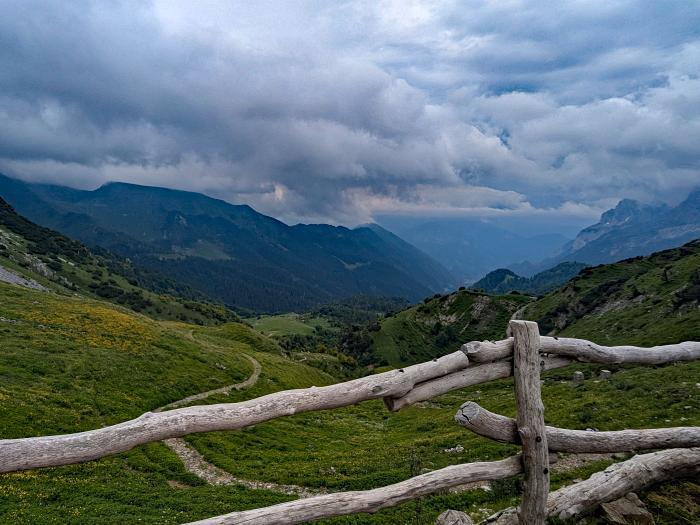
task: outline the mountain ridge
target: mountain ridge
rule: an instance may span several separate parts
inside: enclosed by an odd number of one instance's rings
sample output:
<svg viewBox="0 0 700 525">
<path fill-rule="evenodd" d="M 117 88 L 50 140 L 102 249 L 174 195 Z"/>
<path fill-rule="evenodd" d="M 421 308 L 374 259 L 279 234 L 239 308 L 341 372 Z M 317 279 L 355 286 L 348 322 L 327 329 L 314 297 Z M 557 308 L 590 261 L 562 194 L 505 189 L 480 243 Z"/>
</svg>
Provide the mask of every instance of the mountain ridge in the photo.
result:
<svg viewBox="0 0 700 525">
<path fill-rule="evenodd" d="M 335 300 L 362 294 L 405 297 L 413 302 L 452 285 L 454 279 L 447 270 L 419 250 L 380 227 L 349 228 L 326 225 L 287 225 L 278 220 L 259 213 L 248 205 L 235 205 L 197 193 L 116 182 L 88 191 L 50 185 L 29 184 L 0 175 L 0 193 L 23 214 L 38 223 L 58 230 L 91 246 L 99 246 L 131 259 L 137 264 L 159 271 L 198 290 L 215 299 L 240 309 L 270 312 L 312 308 Z"/>
<path fill-rule="evenodd" d="M 517 273 L 533 273 L 566 261 L 577 261 L 593 265 L 610 263 L 632 257 L 645 256 L 658 251 L 674 248 L 700 237 L 700 187 L 690 192 L 688 196 L 675 207 L 664 204 L 651 205 L 630 199 L 623 199 L 613 208 L 604 212 L 598 222 L 581 230 L 576 238 L 563 246 L 558 254 L 535 263 L 526 261 L 508 266 L 509 269 Z"/>
<path fill-rule="evenodd" d="M 567 261 L 529 277 L 521 276 L 509 269 L 505 268 L 494 270 L 472 285 L 473 289 L 482 289 L 488 293 L 501 294 L 516 292 L 537 295 L 542 295 L 562 285 L 577 274 L 588 265 L 584 263 L 572 262 Z"/>
</svg>

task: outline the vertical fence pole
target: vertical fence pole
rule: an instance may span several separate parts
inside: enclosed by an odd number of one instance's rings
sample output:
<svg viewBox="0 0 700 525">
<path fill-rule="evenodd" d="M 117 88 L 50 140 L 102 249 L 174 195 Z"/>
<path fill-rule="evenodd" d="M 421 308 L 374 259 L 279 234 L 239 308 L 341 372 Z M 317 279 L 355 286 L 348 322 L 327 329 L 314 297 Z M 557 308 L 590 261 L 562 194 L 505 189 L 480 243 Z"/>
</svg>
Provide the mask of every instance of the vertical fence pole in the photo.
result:
<svg viewBox="0 0 700 525">
<path fill-rule="evenodd" d="M 540 360 L 539 356 L 540 338 L 537 323 L 526 321 L 510 321 L 510 326 L 514 339 L 514 375 L 515 395 L 517 406 L 517 426 L 521 441 L 525 478 L 523 497 L 518 512 L 520 525 L 544 525 L 546 518 L 546 505 L 549 488 L 549 459 L 544 420 L 544 407 L 541 399 L 540 382 Z"/>
</svg>

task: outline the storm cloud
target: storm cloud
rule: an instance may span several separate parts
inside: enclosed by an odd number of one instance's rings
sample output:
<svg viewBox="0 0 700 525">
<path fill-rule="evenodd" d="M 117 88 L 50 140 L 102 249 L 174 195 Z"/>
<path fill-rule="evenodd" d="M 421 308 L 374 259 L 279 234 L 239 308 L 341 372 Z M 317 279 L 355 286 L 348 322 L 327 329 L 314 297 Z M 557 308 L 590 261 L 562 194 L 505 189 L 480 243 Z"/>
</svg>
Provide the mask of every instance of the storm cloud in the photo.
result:
<svg viewBox="0 0 700 525">
<path fill-rule="evenodd" d="M 36 2 L 3 1 L 0 12 L 0 171 L 19 178 L 90 188 L 115 180 L 193 190 L 252 206 L 289 222 L 312 221 L 357 224 L 381 215 L 551 216 L 591 220 L 622 197 L 678 202 L 700 181 L 700 2 L 573 1 L 560 3 L 515 1 L 193 2 Z"/>
</svg>

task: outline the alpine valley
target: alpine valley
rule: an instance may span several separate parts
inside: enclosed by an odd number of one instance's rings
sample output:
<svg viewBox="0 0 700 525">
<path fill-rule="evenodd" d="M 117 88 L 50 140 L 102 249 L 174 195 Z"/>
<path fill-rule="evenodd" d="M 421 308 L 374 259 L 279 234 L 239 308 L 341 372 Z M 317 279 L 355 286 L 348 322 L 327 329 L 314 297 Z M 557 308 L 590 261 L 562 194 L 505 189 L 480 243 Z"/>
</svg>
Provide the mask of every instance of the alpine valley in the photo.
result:
<svg viewBox="0 0 700 525">
<path fill-rule="evenodd" d="M 136 263 L 177 280 L 215 299 L 240 310 L 275 312 L 305 309 L 361 294 L 402 297 L 415 301 L 432 293 L 447 290 L 456 280 L 443 266 L 388 231 L 376 225 L 351 229 L 326 225 L 288 225 L 259 213 L 245 205 L 233 205 L 201 194 L 120 183 L 107 184 L 94 191 L 82 191 L 60 186 L 29 184 L 0 175 L 0 195 L 19 212 L 41 225 L 55 229 L 90 246 L 109 250 Z"/>
</svg>

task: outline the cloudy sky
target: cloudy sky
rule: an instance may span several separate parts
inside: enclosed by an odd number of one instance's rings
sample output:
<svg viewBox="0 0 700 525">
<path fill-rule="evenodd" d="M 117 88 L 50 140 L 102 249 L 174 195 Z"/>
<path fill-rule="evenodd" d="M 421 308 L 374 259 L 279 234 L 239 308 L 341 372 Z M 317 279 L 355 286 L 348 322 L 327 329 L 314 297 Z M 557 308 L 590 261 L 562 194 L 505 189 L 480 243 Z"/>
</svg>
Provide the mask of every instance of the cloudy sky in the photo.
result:
<svg viewBox="0 0 700 525">
<path fill-rule="evenodd" d="M 700 2 L 695 0 L 633 1 L 376 1 L 108 1 L 91 2 L 3 0 L 0 11 L 0 172 L 25 179 L 90 188 L 115 180 L 193 190 L 251 206 L 289 222 L 324 221 L 352 225 L 384 215 L 498 217 L 590 223 L 622 197 L 677 202 L 700 183 Z"/>
</svg>

